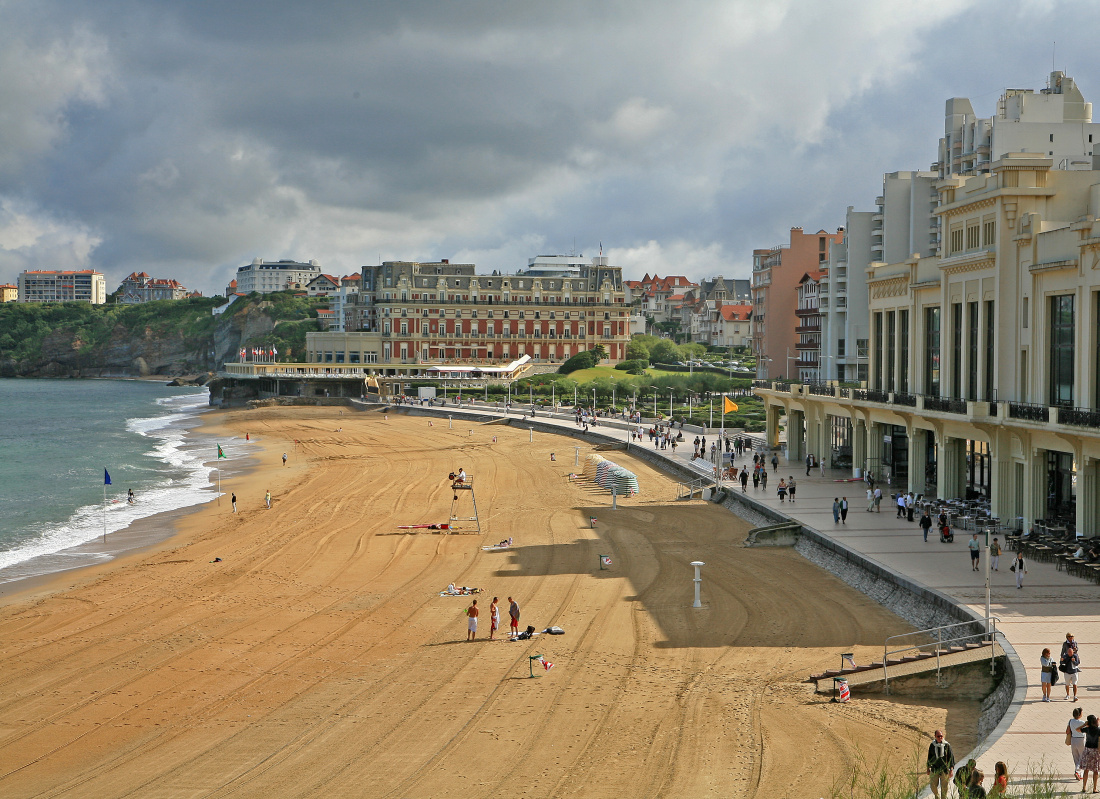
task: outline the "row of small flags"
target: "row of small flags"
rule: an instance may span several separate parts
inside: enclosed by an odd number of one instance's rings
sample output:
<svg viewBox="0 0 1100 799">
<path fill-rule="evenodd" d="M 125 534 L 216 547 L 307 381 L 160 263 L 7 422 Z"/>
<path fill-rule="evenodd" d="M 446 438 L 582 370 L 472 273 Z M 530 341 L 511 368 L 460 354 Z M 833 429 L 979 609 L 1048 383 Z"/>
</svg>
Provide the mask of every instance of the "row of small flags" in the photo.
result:
<svg viewBox="0 0 1100 799">
<path fill-rule="evenodd" d="M 108 470 L 104 467 L 104 485 L 112 485 L 112 480 Z M 217 458 L 227 458 L 222 448 L 219 443 L 217 446 Z"/>
<path fill-rule="evenodd" d="M 241 348 L 239 352 L 240 357 L 242 360 L 250 355 L 254 358 L 259 357 L 275 357 L 278 353 L 278 349 L 273 347 L 267 348 L 257 348 Z"/>
</svg>

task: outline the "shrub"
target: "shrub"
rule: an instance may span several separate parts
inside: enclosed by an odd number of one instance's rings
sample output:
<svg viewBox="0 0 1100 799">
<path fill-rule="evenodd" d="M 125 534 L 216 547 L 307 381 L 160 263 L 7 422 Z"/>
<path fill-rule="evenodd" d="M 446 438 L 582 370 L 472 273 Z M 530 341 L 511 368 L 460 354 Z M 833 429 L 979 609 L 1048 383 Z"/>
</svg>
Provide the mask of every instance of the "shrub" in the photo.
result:
<svg viewBox="0 0 1100 799">
<path fill-rule="evenodd" d="M 597 362 L 596 355 L 590 351 L 586 351 L 573 356 L 566 361 L 562 365 L 558 370 L 560 374 L 569 374 L 578 370 L 591 368 L 595 366 Z"/>
</svg>

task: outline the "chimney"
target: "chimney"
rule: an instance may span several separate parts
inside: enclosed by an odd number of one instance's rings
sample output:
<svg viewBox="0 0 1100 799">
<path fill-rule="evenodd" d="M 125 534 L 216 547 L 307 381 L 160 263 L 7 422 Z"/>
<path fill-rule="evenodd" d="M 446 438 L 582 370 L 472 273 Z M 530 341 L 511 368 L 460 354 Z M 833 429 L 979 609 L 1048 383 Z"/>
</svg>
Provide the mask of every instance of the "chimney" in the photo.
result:
<svg viewBox="0 0 1100 799">
<path fill-rule="evenodd" d="M 449 259 L 441 259 L 441 263 L 444 264 L 449 264 Z"/>
</svg>

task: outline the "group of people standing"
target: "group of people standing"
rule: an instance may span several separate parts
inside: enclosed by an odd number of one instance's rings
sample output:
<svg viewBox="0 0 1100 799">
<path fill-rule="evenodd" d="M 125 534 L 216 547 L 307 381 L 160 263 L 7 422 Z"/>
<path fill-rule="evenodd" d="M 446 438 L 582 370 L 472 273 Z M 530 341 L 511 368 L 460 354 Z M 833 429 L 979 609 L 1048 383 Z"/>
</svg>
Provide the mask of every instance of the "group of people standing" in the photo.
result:
<svg viewBox="0 0 1100 799">
<path fill-rule="evenodd" d="M 983 784 L 986 774 L 977 768 L 976 760 L 971 759 L 963 766 L 956 770 L 954 754 L 942 731 L 936 729 L 933 742 L 929 745 L 926 764 L 926 772 L 929 776 L 932 795 L 937 799 L 948 799 L 950 785 L 955 784 L 958 799 L 982 799 L 1007 795 L 1008 777 L 1007 765 L 1002 761 L 996 761 L 994 781 L 988 791 Z"/>
<path fill-rule="evenodd" d="M 465 611 L 468 621 L 467 641 L 475 641 L 480 612 L 476 598 Z M 514 640 L 519 636 L 520 606 L 510 595 L 507 599 L 509 603 L 510 631 L 509 639 Z M 494 596 L 490 605 L 490 627 L 489 640 L 495 640 L 495 634 L 500 625 L 499 597 Z"/>
</svg>

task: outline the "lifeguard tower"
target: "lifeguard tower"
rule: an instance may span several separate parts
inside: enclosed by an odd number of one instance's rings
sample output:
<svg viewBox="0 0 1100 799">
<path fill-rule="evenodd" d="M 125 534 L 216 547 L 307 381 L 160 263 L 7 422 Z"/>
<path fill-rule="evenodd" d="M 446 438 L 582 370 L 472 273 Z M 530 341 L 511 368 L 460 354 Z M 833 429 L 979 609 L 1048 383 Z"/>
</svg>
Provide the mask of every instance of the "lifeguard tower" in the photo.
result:
<svg viewBox="0 0 1100 799">
<path fill-rule="evenodd" d="M 452 532 L 481 534 L 475 495 L 473 478 L 467 475 L 464 479 L 455 478 L 452 482 L 453 497 L 450 515 L 451 528 Z M 464 504 L 467 494 L 471 505 L 471 509 L 465 509 Z M 460 513 L 471 513 L 472 515 L 460 515 Z"/>
</svg>

